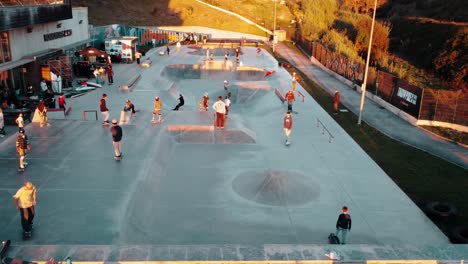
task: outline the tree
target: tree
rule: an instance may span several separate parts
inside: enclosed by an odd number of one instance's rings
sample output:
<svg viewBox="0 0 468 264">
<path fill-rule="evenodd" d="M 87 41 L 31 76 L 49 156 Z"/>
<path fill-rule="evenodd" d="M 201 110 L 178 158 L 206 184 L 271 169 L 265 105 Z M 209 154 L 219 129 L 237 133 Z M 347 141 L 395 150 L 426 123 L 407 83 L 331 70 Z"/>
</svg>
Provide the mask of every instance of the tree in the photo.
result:
<svg viewBox="0 0 468 264">
<path fill-rule="evenodd" d="M 325 31 L 331 29 L 332 24 L 335 19 L 335 13 L 337 9 L 337 5 L 336 0 L 304 0 L 302 3 L 302 10 L 304 15 L 303 19 L 303 23 L 301 24 L 301 28 L 304 36 L 310 40 L 313 39 L 317 39 L 321 37 Z"/>
<path fill-rule="evenodd" d="M 376 21 L 375 23 L 373 37 L 372 55 L 371 55 L 374 60 L 379 60 L 384 57 L 387 53 L 389 45 L 389 35 L 390 31 L 389 27 L 383 25 Z M 367 54 L 368 44 L 369 44 L 370 34 L 372 19 L 368 17 L 363 17 L 356 23 L 355 28 L 358 30 L 356 38 L 355 43 L 357 49 L 360 54 Z"/>
</svg>

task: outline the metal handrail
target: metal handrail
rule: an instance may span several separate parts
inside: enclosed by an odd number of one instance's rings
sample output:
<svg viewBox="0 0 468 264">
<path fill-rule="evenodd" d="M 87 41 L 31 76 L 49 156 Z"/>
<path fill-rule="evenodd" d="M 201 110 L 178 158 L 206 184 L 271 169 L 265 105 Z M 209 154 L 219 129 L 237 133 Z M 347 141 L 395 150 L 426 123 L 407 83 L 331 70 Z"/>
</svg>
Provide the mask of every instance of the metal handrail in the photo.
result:
<svg viewBox="0 0 468 264">
<path fill-rule="evenodd" d="M 317 118 L 317 125 L 315 126 L 319 127 L 322 126 L 322 134 L 325 134 L 325 130 L 328 133 L 329 137 L 329 143 L 331 143 L 333 138 L 335 137 L 331 134 L 331 133 L 320 120 L 321 119 Z"/>
</svg>

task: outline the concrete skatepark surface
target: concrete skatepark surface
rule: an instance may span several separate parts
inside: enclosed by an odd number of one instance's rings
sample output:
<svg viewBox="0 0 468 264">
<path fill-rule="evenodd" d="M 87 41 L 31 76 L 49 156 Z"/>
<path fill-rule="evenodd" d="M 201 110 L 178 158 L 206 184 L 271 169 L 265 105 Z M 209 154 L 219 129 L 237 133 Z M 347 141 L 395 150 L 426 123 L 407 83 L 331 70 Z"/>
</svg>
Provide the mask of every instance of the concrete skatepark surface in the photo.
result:
<svg viewBox="0 0 468 264">
<path fill-rule="evenodd" d="M 33 123 L 26 127 L 32 148 L 27 157 L 30 166 L 19 175 L 14 143 L 17 135 L 12 135 L 0 144 L 0 238 L 13 240 L 15 245 L 10 253 L 25 258 L 43 260 L 51 256 L 71 256 L 77 260 L 153 260 L 324 259 L 323 253 L 332 248 L 348 259 L 428 258 L 445 256 L 449 259 L 466 257 L 466 247 L 450 245 L 447 238 L 374 162 L 298 84 L 298 90 L 306 95 L 305 102 L 296 101 L 291 146 L 285 148 L 282 123 L 286 108 L 273 92 L 275 87 L 286 93 L 292 78 L 267 52 L 257 57 L 255 48 L 243 47 L 242 66 L 250 68 L 246 77 L 235 73 L 237 66 L 221 69 L 205 61 L 205 56 L 193 54 L 193 50 L 184 45 L 178 54 L 173 48 L 170 56 L 158 56 L 163 46 L 146 54 L 154 63 L 147 69 L 135 65 L 114 65 L 115 84 L 66 101 L 74 108 L 67 120 L 51 120 L 52 126 L 41 128 Z M 86 121 L 82 120 L 82 110 L 97 110 L 102 93 L 107 93 L 111 118 L 118 118 L 126 99 L 130 99 L 139 111 L 128 125 L 123 125 L 122 161 L 114 161 L 109 127 L 104 127 L 89 114 Z M 25 241 L 21 239 L 20 218 L 12 203 L 12 196 L 25 180 L 31 180 L 38 189 L 38 204 L 33 239 Z M 223 81 L 227 78 L 233 102 L 225 130 L 214 130 L 211 106 L 219 95 L 224 95 Z M 335 231 L 336 220 L 343 204 L 350 208 L 353 224 L 346 246 L 326 246 L 328 233 Z M 164 122 L 158 126 L 150 122 L 155 95 L 162 99 Z M 198 112 L 198 101 L 205 91 L 210 95 L 210 113 Z M 141 74 L 141 79 L 132 91 L 122 91 L 118 87 L 137 74 Z M 176 104 L 180 92 L 185 98 L 185 105 L 177 112 L 171 110 Z M 334 136 L 332 142 L 317 124 L 318 119 Z M 275 70 L 276 74 L 259 79 L 259 72 Z M 223 61 L 223 56 L 214 56 L 215 60 Z M 192 65 L 178 68 L 173 65 Z M 172 78 L 167 77 L 170 68 Z"/>
</svg>

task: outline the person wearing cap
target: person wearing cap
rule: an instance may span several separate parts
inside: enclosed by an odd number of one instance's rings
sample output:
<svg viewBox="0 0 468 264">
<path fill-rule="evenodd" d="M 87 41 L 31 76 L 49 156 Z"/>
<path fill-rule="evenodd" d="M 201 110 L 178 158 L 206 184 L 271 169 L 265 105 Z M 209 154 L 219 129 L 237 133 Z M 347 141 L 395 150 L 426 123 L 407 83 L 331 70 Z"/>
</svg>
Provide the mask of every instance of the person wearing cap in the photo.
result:
<svg viewBox="0 0 468 264">
<path fill-rule="evenodd" d="M 337 228 L 336 234 L 340 239 L 340 243 L 342 244 L 346 244 L 347 234 L 351 229 L 351 217 L 348 213 L 348 208 L 345 206 L 342 207 L 342 212 L 339 216 L 336 225 L 336 230 Z M 341 237 L 339 236 L 341 233 Z"/>
<path fill-rule="evenodd" d="M 185 101 L 184 103 L 184 98 L 182 94 L 179 94 L 179 99 L 178 97 L 179 102 L 175 107 L 173 110 L 178 111 L 180 107 L 184 105 Z"/>
<path fill-rule="evenodd" d="M 36 196 L 36 189 L 31 182 L 26 182 L 23 187 L 20 188 L 13 197 L 14 207 L 20 212 L 22 228 L 25 235 L 31 235 L 31 231 L 33 226 L 33 222 L 35 214 Z"/>
<path fill-rule="evenodd" d="M 30 147 L 28 143 L 28 139 L 23 128 L 20 128 L 18 136 L 16 140 L 16 151 L 18 152 L 19 158 L 19 168 L 20 170 L 24 170 L 25 166 L 28 164 L 24 161 L 27 150 L 30 150 Z"/>
<path fill-rule="evenodd" d="M 336 116 L 338 113 L 339 106 L 340 102 L 340 94 L 338 90 L 335 90 L 334 95 L 333 101 L 334 113 Z"/>
<path fill-rule="evenodd" d="M 222 96 L 219 96 L 217 101 L 213 104 L 212 108 L 215 110 L 216 114 L 216 118 L 215 127 L 218 128 L 224 128 L 225 126 L 225 117 L 226 109 L 225 104 L 222 99 Z"/>
<path fill-rule="evenodd" d="M 285 116 L 283 122 L 283 127 L 284 133 L 286 137 L 286 139 L 285 144 L 288 145 L 290 144 L 290 137 L 292 129 L 293 123 L 293 118 L 292 120 L 291 112 L 288 111 Z"/>
<path fill-rule="evenodd" d="M 110 113 L 109 115 L 109 110 L 106 105 L 106 102 L 107 96 L 104 92 L 100 101 L 100 110 L 103 117 L 103 125 L 108 125 L 109 123 L 109 119 Z"/>
<path fill-rule="evenodd" d="M 122 129 L 118 124 L 117 120 L 113 118 L 112 122 L 112 126 L 110 129 L 111 134 L 112 136 L 114 151 L 114 157 L 116 160 L 120 160 L 121 154 L 121 141 L 123 134 Z"/>
<path fill-rule="evenodd" d="M 296 78 L 296 74 L 297 73 L 293 72 L 292 81 L 292 89 L 294 93 L 296 90 L 297 79 Z"/>
<path fill-rule="evenodd" d="M 161 115 L 162 102 L 161 102 L 159 97 L 157 95 L 155 98 L 154 106 L 154 110 L 152 116 L 152 122 L 155 122 L 155 116 L 158 115 L 158 123 L 161 123 L 162 118 Z"/>
</svg>

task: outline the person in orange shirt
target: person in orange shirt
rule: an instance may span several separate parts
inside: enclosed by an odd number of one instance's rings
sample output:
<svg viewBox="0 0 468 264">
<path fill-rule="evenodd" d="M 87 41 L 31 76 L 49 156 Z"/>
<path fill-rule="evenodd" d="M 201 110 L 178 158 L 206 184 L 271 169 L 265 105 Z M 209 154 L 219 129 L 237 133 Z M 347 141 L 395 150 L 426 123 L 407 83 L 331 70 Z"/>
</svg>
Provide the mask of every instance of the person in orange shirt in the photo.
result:
<svg viewBox="0 0 468 264">
<path fill-rule="evenodd" d="M 292 112 L 293 111 L 292 108 L 293 103 L 295 100 L 295 96 L 293 91 L 291 90 L 290 90 L 286 93 L 285 98 L 286 102 L 287 100 L 288 106 L 288 111 Z"/>
<path fill-rule="evenodd" d="M 340 102 L 340 94 L 338 90 L 335 90 L 333 102 L 334 110 L 334 114 L 336 115 L 338 114 L 338 110 Z"/>
</svg>

